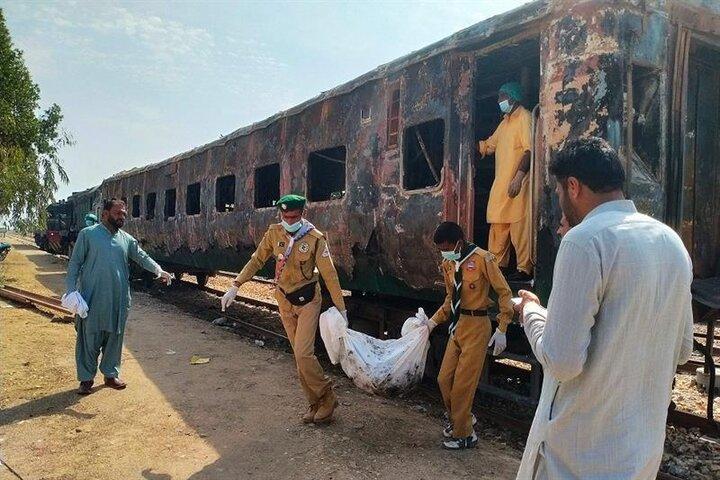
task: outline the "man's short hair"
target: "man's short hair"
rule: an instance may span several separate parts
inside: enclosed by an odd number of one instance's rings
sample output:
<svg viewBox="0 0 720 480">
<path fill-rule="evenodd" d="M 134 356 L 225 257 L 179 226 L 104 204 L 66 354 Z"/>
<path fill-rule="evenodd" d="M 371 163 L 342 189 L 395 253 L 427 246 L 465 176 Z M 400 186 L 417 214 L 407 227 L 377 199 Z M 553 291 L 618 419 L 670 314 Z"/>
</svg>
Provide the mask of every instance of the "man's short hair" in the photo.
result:
<svg viewBox="0 0 720 480">
<path fill-rule="evenodd" d="M 433 238 L 434 243 L 437 245 L 441 243 L 455 243 L 465 238 L 463 230 L 457 223 L 446 221 L 439 224 L 434 233 Z"/>
<path fill-rule="evenodd" d="M 103 201 L 103 210 L 106 211 L 110 211 L 115 203 L 120 203 L 123 205 L 125 205 L 124 201 L 123 201 L 114 197 L 113 198 L 107 199 Z"/>
<path fill-rule="evenodd" d="M 622 189 L 625 181 L 625 174 L 623 166 L 616 151 L 610 145 L 607 141 L 598 137 L 577 138 L 568 142 L 550 163 L 549 168 L 550 173 L 563 182 L 570 177 L 574 177 L 587 186 L 595 193 L 605 193 Z"/>
</svg>

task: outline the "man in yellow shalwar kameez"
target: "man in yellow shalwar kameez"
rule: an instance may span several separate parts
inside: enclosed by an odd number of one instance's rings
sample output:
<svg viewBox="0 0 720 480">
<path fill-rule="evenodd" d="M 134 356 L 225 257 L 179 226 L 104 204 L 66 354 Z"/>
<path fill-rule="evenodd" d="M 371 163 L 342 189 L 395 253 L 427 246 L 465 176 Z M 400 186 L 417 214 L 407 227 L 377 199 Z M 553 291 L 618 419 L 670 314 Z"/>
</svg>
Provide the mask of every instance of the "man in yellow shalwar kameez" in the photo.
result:
<svg viewBox="0 0 720 480">
<path fill-rule="evenodd" d="M 514 246 L 517 262 L 517 271 L 506 277 L 512 281 L 526 281 L 531 279 L 533 270 L 530 245 L 530 231 L 527 217 L 529 213 L 527 173 L 530 169 L 531 141 L 531 113 L 521 105 L 522 97 L 522 88 L 517 82 L 510 82 L 500 86 L 498 100 L 501 111 L 505 114 L 503 119 L 495 131 L 488 139 L 479 142 L 478 149 L 483 158 L 489 154 L 495 154 L 495 179 L 491 189 L 487 209 L 487 220 L 490 225 L 488 250 L 496 256 L 501 267 L 507 267 L 510 259 L 510 246 Z"/>
</svg>

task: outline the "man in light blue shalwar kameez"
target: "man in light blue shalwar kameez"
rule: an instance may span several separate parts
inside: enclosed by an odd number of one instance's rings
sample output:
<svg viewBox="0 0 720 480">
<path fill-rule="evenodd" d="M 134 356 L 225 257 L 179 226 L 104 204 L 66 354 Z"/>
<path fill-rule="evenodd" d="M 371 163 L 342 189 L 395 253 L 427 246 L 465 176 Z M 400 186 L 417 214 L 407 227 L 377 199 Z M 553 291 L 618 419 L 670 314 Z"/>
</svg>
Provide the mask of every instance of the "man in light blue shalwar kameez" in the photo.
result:
<svg viewBox="0 0 720 480">
<path fill-rule="evenodd" d="M 99 367 L 107 386 L 117 389 L 125 388 L 126 384 L 118 378 L 120 365 L 124 330 L 131 301 L 129 281 L 129 260 L 133 260 L 145 269 L 154 273 L 168 283 L 172 275 L 163 270 L 138 244 L 137 240 L 122 229 L 126 215 L 126 206 L 121 200 L 112 199 L 104 202 L 101 223 L 80 230 L 69 264 L 66 281 L 67 295 L 77 291 L 88 305 L 87 318 L 76 317 L 75 325 L 77 333 L 76 348 L 77 377 L 80 382 L 79 394 L 89 394 L 97 371 L 99 354 L 103 352 Z"/>
</svg>

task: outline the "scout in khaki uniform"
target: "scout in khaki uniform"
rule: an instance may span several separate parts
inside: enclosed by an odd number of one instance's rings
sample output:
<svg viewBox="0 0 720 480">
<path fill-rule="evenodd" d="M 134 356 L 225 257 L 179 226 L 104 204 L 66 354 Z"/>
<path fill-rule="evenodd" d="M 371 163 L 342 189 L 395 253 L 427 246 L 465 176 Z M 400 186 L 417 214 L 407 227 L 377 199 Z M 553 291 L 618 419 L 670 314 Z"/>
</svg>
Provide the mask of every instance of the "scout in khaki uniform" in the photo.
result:
<svg viewBox="0 0 720 480">
<path fill-rule="evenodd" d="M 525 281 L 532 279 L 529 223 L 526 217 L 529 213 L 529 203 L 528 182 L 524 181 L 530 168 L 531 140 L 531 113 L 520 104 L 522 100 L 522 88 L 517 82 L 510 82 L 501 86 L 498 96 L 498 100 L 501 111 L 505 114 L 503 119 L 493 134 L 486 140 L 478 142 L 478 151 L 483 158 L 488 154 L 495 153 L 495 177 L 491 190 L 487 207 L 487 220 L 490 225 L 488 250 L 496 256 L 501 267 L 507 267 L 510 256 L 510 245 L 514 246 L 517 260 L 517 271 L 510 275 L 508 280 Z"/>
<path fill-rule="evenodd" d="M 500 270 L 495 256 L 471 243 L 466 243 L 460 226 L 452 222 L 443 222 L 436 229 L 433 240 L 443 256 L 442 268 L 447 294 L 444 303 L 428 322 L 430 330 L 438 324 L 449 321 L 449 338 L 439 374 L 438 381 L 449 421 L 443 432 L 444 437 L 443 448 L 458 450 L 477 447 L 477 437 L 473 428 L 475 421 L 471 409 L 478 382 L 483 368 L 487 347 L 494 343 L 494 355 L 499 355 L 506 347 L 506 329 L 512 318 L 511 291 Z M 491 324 L 486 310 L 493 304 L 488 295 L 490 287 L 497 293 L 499 301 L 498 327 L 491 338 Z"/>
<path fill-rule="evenodd" d="M 276 286 L 275 296 L 278 302 L 281 319 L 293 349 L 301 385 L 310 405 L 302 420 L 306 423 L 326 423 L 331 421 L 337 402 L 330 380 L 326 377 L 314 353 L 314 344 L 322 300 L 319 278 L 319 273 L 323 277 L 334 304 L 347 320 L 345 306 L 337 274 L 324 236 L 309 222 L 302 217 L 306 199 L 298 195 L 285 195 L 277 202 L 282 222 L 271 225 L 250 260 L 236 278 L 232 286 L 220 301 L 223 310 L 232 303 L 241 285 L 251 279 L 270 257 L 276 258 L 275 282 Z"/>
</svg>

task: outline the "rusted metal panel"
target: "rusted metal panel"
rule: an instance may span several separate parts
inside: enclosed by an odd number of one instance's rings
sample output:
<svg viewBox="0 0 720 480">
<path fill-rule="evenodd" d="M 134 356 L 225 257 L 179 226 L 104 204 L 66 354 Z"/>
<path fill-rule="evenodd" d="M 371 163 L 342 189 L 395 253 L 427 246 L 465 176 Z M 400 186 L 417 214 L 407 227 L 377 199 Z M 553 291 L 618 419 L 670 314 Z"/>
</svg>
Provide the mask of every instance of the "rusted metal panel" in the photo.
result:
<svg viewBox="0 0 720 480">
<path fill-rule="evenodd" d="M 254 205 L 255 168 L 280 162 L 280 192 L 306 193 L 309 153 L 342 145 L 346 148 L 346 186 L 343 198 L 308 203 L 307 217 L 326 233 L 345 287 L 412 296 L 438 290 L 437 255 L 430 239 L 434 227 L 443 219 L 458 220 L 470 233 L 473 228 L 473 161 L 475 153 L 475 89 L 485 72 L 478 72 L 477 63 L 492 50 L 510 49 L 529 38 L 539 43 L 540 71 L 523 73 L 538 76 L 540 111 L 537 131 L 534 172 L 534 214 L 537 237 L 537 277 L 540 290 L 549 291 L 553 261 L 558 243 L 555 233 L 560 213 L 546 166 L 568 138 L 590 135 L 604 136 L 619 150 L 628 168 L 627 192 L 641 210 L 663 220 L 676 195 L 668 195 L 668 182 L 676 180 L 676 158 L 667 155 L 674 138 L 667 137 L 672 124 L 677 131 L 673 93 L 677 94 L 675 34 L 679 27 L 692 29 L 694 35 L 716 35 L 720 30 L 720 7 L 700 0 L 685 2 L 655 0 L 639 1 L 562 0 L 535 2 L 473 26 L 410 55 L 401 58 L 293 108 L 235 132 L 216 141 L 157 164 L 116 175 L 103 182 L 103 194 L 130 198 L 136 193 L 144 194 L 157 192 L 157 208 L 154 220 L 130 219 L 126 228 L 165 260 L 208 270 L 240 268 L 277 214 L 272 207 L 256 209 Z M 409 191 L 403 188 L 404 160 L 403 149 L 406 129 L 436 119 L 443 120 L 443 165 L 438 186 Z M 234 212 L 215 211 L 215 179 L 230 173 L 236 176 Z M 398 88 L 400 93 L 397 147 L 388 147 L 388 106 Z M 200 214 L 185 215 L 186 186 L 195 182 L 202 183 Z M 166 189 L 177 188 L 177 215 L 166 221 L 161 213 Z"/>
</svg>

